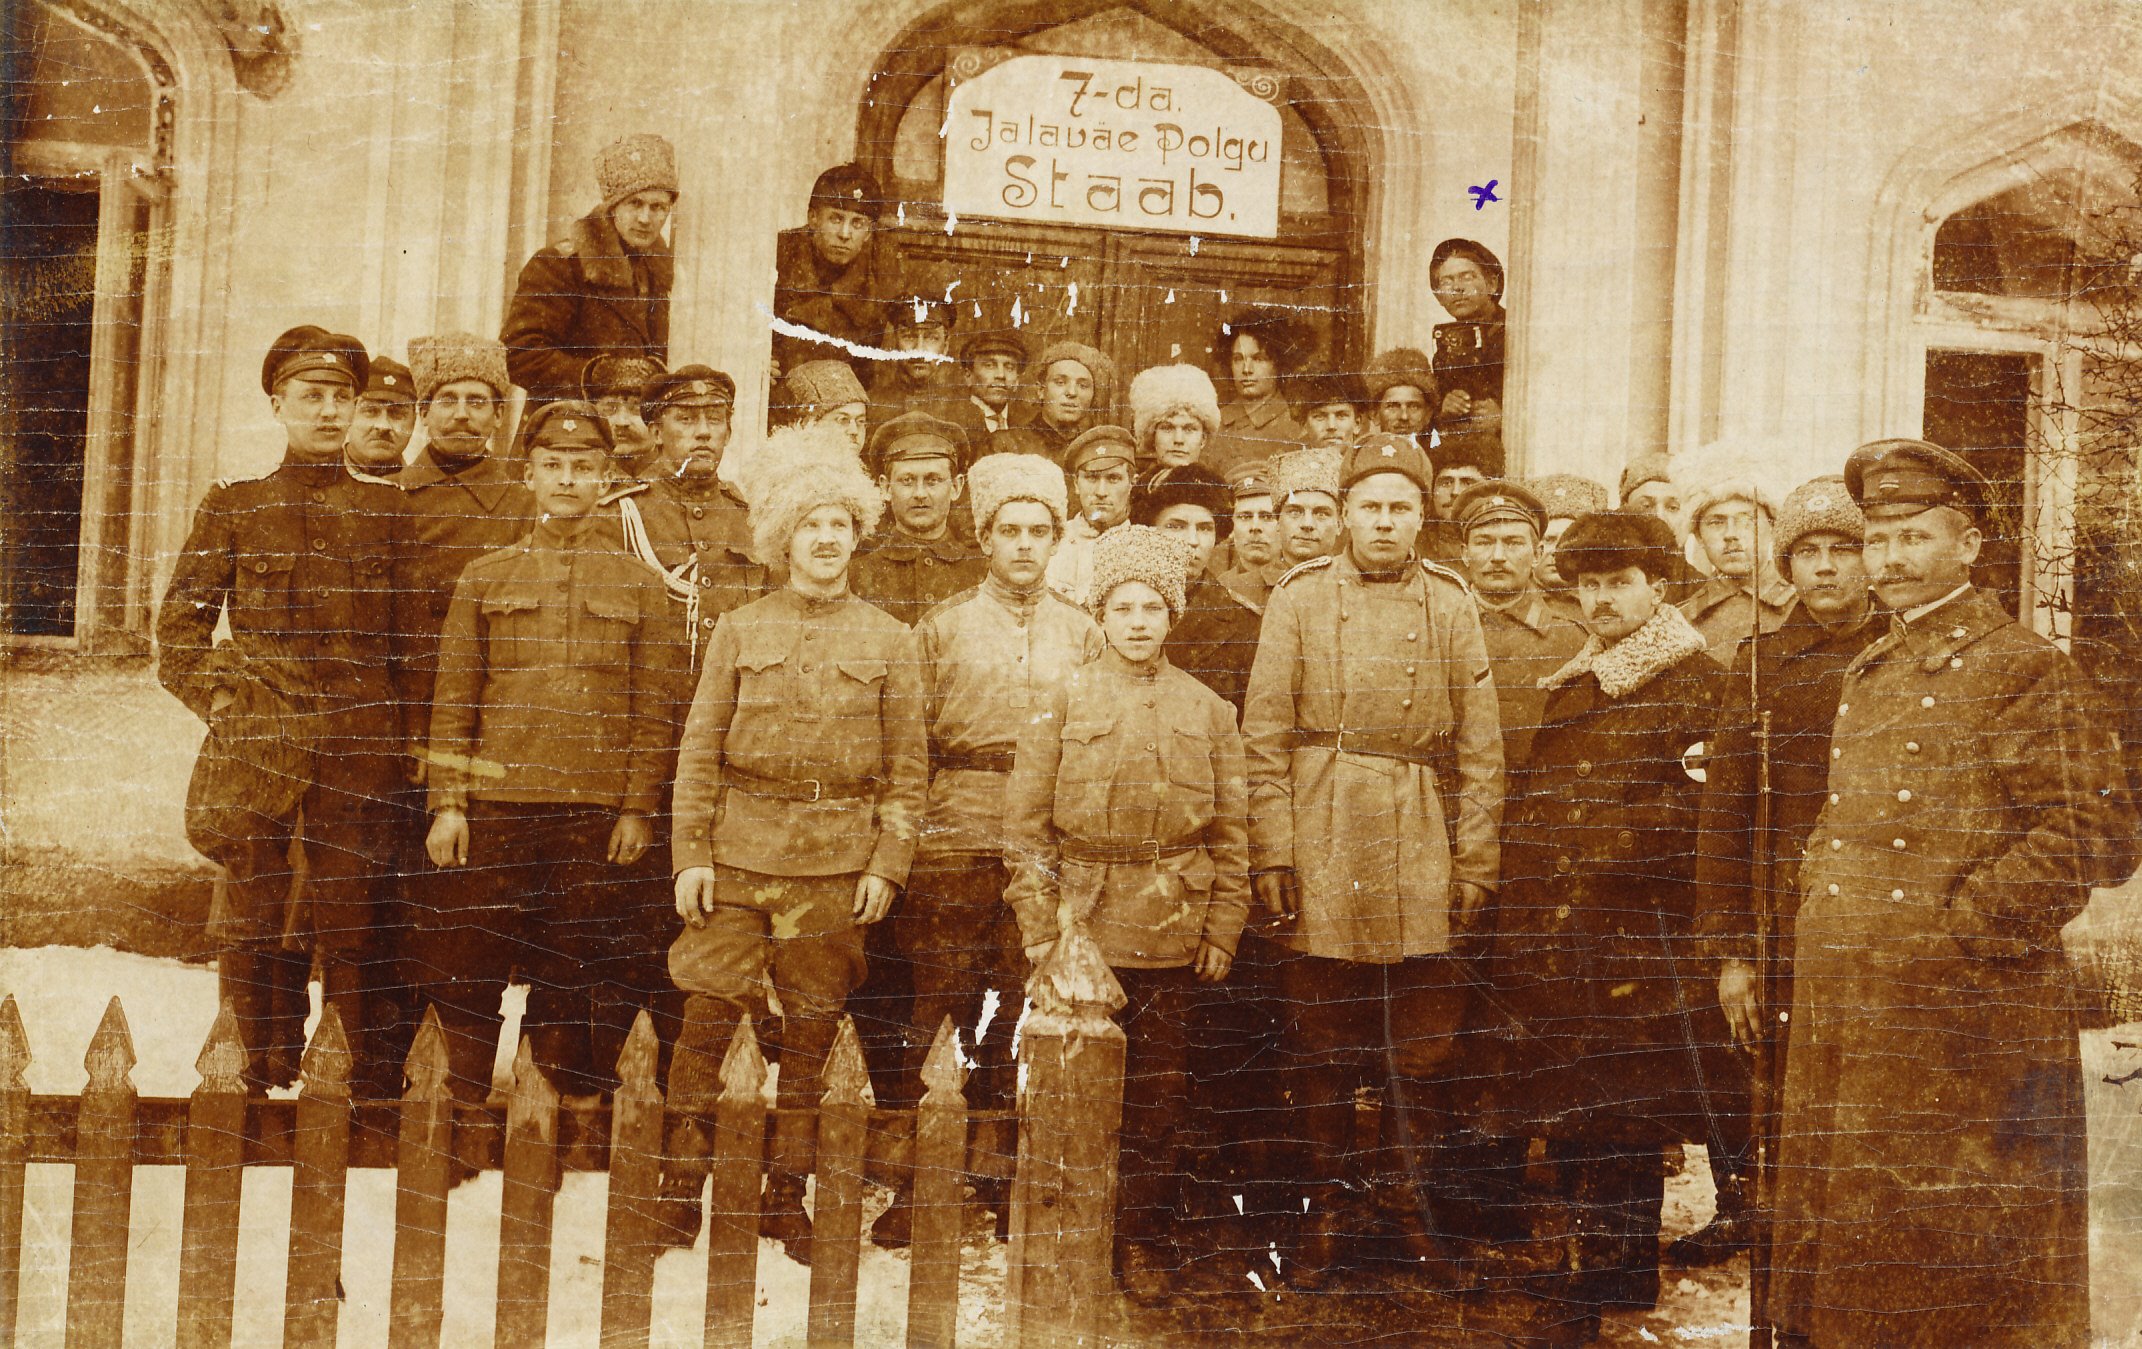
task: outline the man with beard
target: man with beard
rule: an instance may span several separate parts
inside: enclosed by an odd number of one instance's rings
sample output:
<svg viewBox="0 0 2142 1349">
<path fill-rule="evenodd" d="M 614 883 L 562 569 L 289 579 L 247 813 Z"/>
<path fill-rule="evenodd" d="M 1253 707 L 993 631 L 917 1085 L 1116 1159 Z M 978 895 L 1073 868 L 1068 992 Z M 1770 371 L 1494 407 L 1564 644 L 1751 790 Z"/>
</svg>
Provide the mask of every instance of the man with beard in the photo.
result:
<svg viewBox="0 0 2142 1349">
<path fill-rule="evenodd" d="M 662 364 L 668 356 L 670 295 L 675 264 L 664 234 L 679 191 L 673 148 L 662 137 L 639 133 L 613 142 L 597 156 L 595 168 L 603 202 L 574 224 L 567 238 L 537 251 L 523 267 L 501 331 L 512 382 L 528 391 L 530 405 L 579 397 L 587 361 L 600 354 L 634 355 Z"/>
<path fill-rule="evenodd" d="M 422 707 L 401 635 L 408 627 L 410 529 L 401 496 L 391 485 L 357 480 L 344 463 L 351 411 L 368 378 L 368 356 L 356 339 L 307 325 L 284 332 L 267 352 L 260 380 L 287 441 L 281 465 L 263 478 L 212 485 L 198 507 L 157 616 L 158 679 L 210 728 L 188 797 L 188 838 L 229 873 L 228 905 L 217 930 L 221 995 L 233 1008 L 245 1054 L 242 1077 L 252 1093 L 284 1086 L 297 1079 L 312 960 L 320 960 L 324 998 L 339 1014 L 361 1066 L 380 1061 L 367 1021 L 365 988 L 392 957 L 391 935 L 375 931 L 374 887 L 394 862 L 392 805 Z M 292 843 L 302 843 L 308 871 L 302 910 L 292 906 Z M 366 1074 L 360 1092 L 388 1085 Z M 227 617 L 230 637 L 218 642 L 217 627 Z"/>
<path fill-rule="evenodd" d="M 778 319 L 805 332 L 774 332 L 773 353 L 777 378 L 809 361 L 831 360 L 852 364 L 857 359 L 845 344 L 884 349 L 894 301 L 908 292 L 901 282 L 901 267 L 893 240 L 878 230 L 878 218 L 887 205 L 877 180 L 858 164 L 848 163 L 823 171 L 813 184 L 804 227 L 782 231 L 777 238 L 774 313 Z"/>
<path fill-rule="evenodd" d="M 857 594 L 912 626 L 936 604 L 980 582 L 987 566 L 972 537 L 957 528 L 955 507 L 961 499 L 968 448 L 960 428 L 923 412 L 911 412 L 885 423 L 870 440 L 870 453 L 880 489 L 888 496 L 891 524 L 851 565 L 851 584 Z"/>
<path fill-rule="evenodd" d="M 1035 365 L 1038 405 L 1034 418 L 991 447 L 1000 451 L 1041 454 L 1060 464 L 1068 475 L 1076 472 L 1068 462 L 1071 445 L 1085 432 L 1108 419 L 1106 410 L 1112 405 L 1116 372 L 1113 362 L 1100 351 L 1075 341 L 1059 341 L 1045 348 Z"/>
<path fill-rule="evenodd" d="M 658 443 L 641 414 L 641 395 L 647 384 L 665 374 L 661 364 L 638 356 L 604 355 L 590 360 L 583 378 L 582 399 L 594 406 L 609 426 L 613 438 L 612 465 L 615 477 L 622 482 L 638 479 L 647 468 Z"/>
<path fill-rule="evenodd" d="M 1797 592 L 1797 602 L 1776 632 L 1764 634 L 1739 647 L 1707 766 L 1698 875 L 1702 905 L 1698 931 L 1707 939 L 1720 1003 L 1735 1042 L 1752 1047 L 1791 1003 L 1790 954 L 1798 891 L 1793 882 L 1801 854 L 1827 797 L 1832 729 L 1847 667 L 1877 634 L 1861 550 L 1865 521 L 1840 476 L 1806 482 L 1785 499 L 1776 532 L 1778 562 Z M 1721 1189 L 1713 1222 L 1669 1247 L 1669 1257 L 1683 1263 L 1712 1264 L 1748 1247 L 1751 1195 L 1746 1182 Z M 1769 916 L 1770 969 L 1758 987 L 1758 899 Z M 1767 754 L 1769 829 L 1758 837 L 1759 753 Z M 1771 1039 L 1772 1092 L 1783 1086 L 1784 1035 Z M 1760 751 L 1756 734 L 1759 713 L 1769 718 Z M 1754 1123 L 1773 1130 L 1775 1120 Z"/>
<path fill-rule="evenodd" d="M 1774 1258 L 1780 1343 L 1797 1345 L 1918 1344 L 2080 1346 L 2091 1342 L 2088 1152 L 2074 980 L 2059 934 L 2098 888 L 2124 883 L 2135 865 L 2136 826 L 2125 800 L 2117 740 L 2096 718 L 2096 697 L 2068 656 L 1971 584 L 1990 487 L 1966 460 L 1926 441 L 1888 440 L 1861 446 L 1846 462 L 1845 485 L 1866 516 L 1862 559 L 1889 624 L 1846 668 L 1829 753 L 1828 793 L 1797 874 L 1791 1031 L 1780 1133 Z"/>
<path fill-rule="evenodd" d="M 1679 604 L 1685 614 L 1705 637 L 1713 658 L 1722 665 L 1730 665 L 1736 648 L 1756 631 L 1775 632 L 1793 603 L 1793 588 L 1776 573 L 1768 545 L 1776 512 L 1775 500 L 1746 468 L 1714 453 L 1691 471 L 1686 496 L 1689 533 L 1698 541 L 1714 573 Z"/>
<path fill-rule="evenodd" d="M 1263 460 L 1242 460 L 1229 470 L 1226 476 L 1233 493 L 1233 531 L 1230 542 L 1231 559 L 1217 579 L 1261 614 L 1271 588 L 1292 564 L 1284 559 L 1280 545 L 1280 520 L 1273 487 L 1275 474 L 1271 463 Z"/>
<path fill-rule="evenodd" d="M 978 1069 L 967 1090 L 970 1108 L 1008 1110 L 1016 1098 L 1009 1044 L 1023 1002 L 1021 944 L 1012 910 L 1004 904 L 1004 798 L 1020 733 L 1044 710 L 1073 669 L 1099 654 L 1104 644 L 1094 620 L 1045 583 L 1045 568 L 1065 526 L 1062 472 L 1040 455 L 991 454 L 977 461 L 969 472 L 978 542 L 988 561 L 981 584 L 937 606 L 917 624 L 932 762 L 927 811 L 895 937 L 913 969 L 914 995 L 909 1070 L 916 1079 L 942 1020 L 949 1015 L 966 1040 L 966 1059 Z M 996 1211 L 999 1234 L 1006 1230 L 1012 1158 L 998 1155 L 980 1167 L 979 1203 Z M 872 1239 L 882 1246 L 899 1247 L 908 1241 L 910 1209 L 901 1201 L 878 1221 Z M 982 1032 L 984 1001 L 993 991 L 998 1003 Z"/>
<path fill-rule="evenodd" d="M 1047 573 L 1048 585 L 1078 605 L 1084 605 L 1088 596 L 1094 543 L 1103 533 L 1127 521 L 1135 468 L 1136 442 L 1130 430 L 1114 425 L 1098 425 L 1080 435 L 1068 448 L 1064 464 L 1072 484 L 1078 510 L 1049 561 Z"/>
<path fill-rule="evenodd" d="M 1532 1277 L 1543 1343 L 1585 1343 L 1608 1307 L 1649 1307 L 1657 1301 L 1665 1145 L 1679 1141 L 1689 1098 L 1703 1094 L 1690 999 L 1702 994 L 1693 977 L 1694 862 L 1700 786 L 1684 760 L 1711 732 L 1727 675 L 1706 656 L 1704 639 L 1663 596 L 1675 539 L 1672 529 L 1651 516 L 1609 511 L 1577 519 L 1557 549 L 1556 566 L 1578 595 L 1589 637 L 1577 655 L 1548 677 L 1545 716 L 1510 802 L 1493 976 L 1522 1042 L 1504 1084 L 1511 1120 L 1546 1143 L 1532 1231 L 1546 1268 Z"/>
<path fill-rule="evenodd" d="M 1346 535 L 1341 553 L 1295 567 L 1272 594 L 1243 712 L 1249 760 L 1253 885 L 1291 953 L 1278 972 L 1288 1013 L 1280 1045 L 1306 1155 L 1301 1172 L 1304 1227 L 1290 1278 L 1297 1288 L 1323 1289 L 1340 1264 L 1358 1086 L 1385 1082 L 1413 1179 L 1434 1171 L 1433 1144 L 1449 1132 L 1453 1085 L 1442 1076 L 1456 1045 L 1469 979 L 1453 954 L 1453 943 L 1479 918 L 1496 883 L 1503 772 L 1491 674 L 1477 616 L 1461 575 L 1412 555 L 1433 477 L 1425 455 L 1400 437 L 1357 448 L 1331 490 L 1345 493 Z M 1407 1257 L 1430 1288 L 1455 1291 L 1469 1281 L 1423 1191 L 1398 1214 Z"/>
<path fill-rule="evenodd" d="M 358 397 L 345 450 L 345 462 L 354 474 L 389 479 L 403 471 L 405 451 L 414 434 L 416 422 L 416 392 L 409 368 L 389 358 L 379 356 L 370 362 L 367 385 Z"/>
<path fill-rule="evenodd" d="M 654 379 L 643 391 L 640 416 L 654 429 L 658 450 L 645 478 L 605 496 L 602 505 L 613 508 L 623 544 L 652 569 L 659 571 L 691 630 L 693 653 L 688 668 L 695 673 L 719 618 L 767 591 L 768 570 L 752 558 L 746 510 L 741 499 L 720 479 L 719 472 L 730 437 L 735 385 L 727 374 L 695 363 Z M 692 692 L 689 684 L 679 690 L 678 723 Z"/>
</svg>

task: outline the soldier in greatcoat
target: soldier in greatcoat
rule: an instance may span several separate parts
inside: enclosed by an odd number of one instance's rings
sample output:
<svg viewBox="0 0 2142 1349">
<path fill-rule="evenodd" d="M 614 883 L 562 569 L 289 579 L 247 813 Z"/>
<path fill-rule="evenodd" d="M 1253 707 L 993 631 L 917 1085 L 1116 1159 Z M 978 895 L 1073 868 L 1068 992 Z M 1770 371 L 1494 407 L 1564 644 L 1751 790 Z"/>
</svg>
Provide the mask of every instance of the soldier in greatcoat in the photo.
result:
<svg viewBox="0 0 2142 1349">
<path fill-rule="evenodd" d="M 590 360 L 604 354 L 639 356 L 660 365 L 667 362 L 674 259 L 664 234 L 680 188 L 672 146 L 659 135 L 635 134 L 610 143 L 597 156 L 594 170 L 603 201 L 573 224 L 566 238 L 536 251 L 523 266 L 501 330 L 513 383 L 527 390 L 531 406 L 581 396 L 583 371 Z"/>
<path fill-rule="evenodd" d="M 1177 1225 L 1186 1199 L 1215 1177 L 1186 1178 L 1191 1107 L 1189 1077 L 1199 986 L 1226 979 L 1249 907 L 1244 761 L 1233 707 L 1169 661 L 1164 646 L 1170 620 L 1184 612 L 1184 552 L 1175 538 L 1148 526 L 1129 525 L 1108 534 L 1097 549 L 1092 610 L 1108 639 L 1107 650 L 1068 676 L 1021 733 L 1015 771 L 1006 787 L 1004 858 L 1012 876 L 1004 899 L 1017 913 L 1025 952 L 1037 967 L 1072 923 L 1083 924 L 1114 971 L 1127 1001 L 1115 1019 L 1127 1038 L 1118 1173 L 1116 1259 L 1126 1292 L 1148 1306 L 1164 1297 L 1183 1257 Z"/>
<path fill-rule="evenodd" d="M 1775 1258 L 1778 1322 L 1787 1343 L 2079 1346 L 2090 1342 L 2088 1161 L 2074 984 L 2059 935 L 2097 887 L 2125 882 L 2135 863 L 2135 823 L 2123 802 L 2118 751 L 2071 659 L 1971 584 L 1989 488 L 1965 460 L 1925 441 L 1889 440 L 1855 450 L 1843 476 L 1867 516 L 1863 559 L 1889 628 L 1854 659 L 1845 674 L 1830 751 L 1829 794 L 1799 864 L 1793 995 L 1779 1158 Z"/>
<path fill-rule="evenodd" d="M 1532 1226 L 1545 1258 L 1534 1285 L 1548 1342 L 1582 1343 L 1595 1333 L 1605 1307 L 1651 1305 L 1657 1296 L 1664 1146 L 1679 1140 L 1688 1100 L 1700 1090 L 1690 1000 L 1708 993 L 1691 945 L 1699 784 L 1685 762 L 1714 726 L 1725 674 L 1708 656 L 1702 635 L 1664 597 L 1675 540 L 1670 527 L 1648 515 L 1608 511 L 1579 518 L 1562 538 L 1555 562 L 1583 607 L 1589 637 L 1576 656 L 1547 678 L 1545 718 L 1512 793 L 1497 916 L 1494 985 L 1515 1023 L 1509 1074 L 1498 1085 L 1511 1125 L 1546 1141 L 1549 1179 Z"/>
<path fill-rule="evenodd" d="M 1289 958 L 1278 974 L 1289 1017 L 1281 1039 L 1306 1157 L 1300 1177 L 1308 1210 L 1292 1277 L 1301 1287 L 1322 1288 L 1338 1264 L 1357 1085 L 1389 1078 L 1392 1108 L 1406 1116 L 1406 1137 L 1435 1140 L 1448 1132 L 1441 1071 L 1449 1057 L 1465 1002 L 1466 976 L 1451 955 L 1453 941 L 1480 912 L 1497 882 L 1503 767 L 1492 677 L 1476 613 L 1461 575 L 1413 557 L 1433 472 L 1418 449 L 1394 437 L 1356 451 L 1332 487 L 1345 498 L 1346 542 L 1340 554 L 1296 568 L 1272 593 L 1243 714 L 1250 772 L 1252 864 L 1258 898 L 1285 923 Z M 1458 1276 L 1428 1214 L 1404 1234 L 1430 1279 L 1444 1284 Z"/>
<path fill-rule="evenodd" d="M 457 1097 L 473 1104 L 488 1095 L 500 1026 L 500 999 L 515 968 L 532 987 L 525 1022 L 539 1061 L 570 1104 L 587 1106 L 616 1083 L 615 1066 L 633 1018 L 664 989 L 659 953 L 632 924 L 631 870 L 650 849 L 670 743 L 669 702 L 682 658 L 676 617 L 660 584 L 600 526 L 595 504 L 610 478 L 611 431 L 591 404 L 566 401 L 545 405 L 530 421 L 526 478 L 541 515 L 520 542 L 471 562 L 460 578 L 441 640 L 430 721 L 430 860 L 452 874 L 427 892 L 410 959 L 445 1031 Z"/>
<path fill-rule="evenodd" d="M 234 1006 L 247 1056 L 244 1080 L 255 1091 L 290 1083 L 297 1075 L 312 958 L 320 958 L 326 998 L 337 1009 L 360 1057 L 368 1050 L 362 978 L 367 963 L 388 959 L 374 931 L 374 886 L 395 864 L 393 801 L 417 732 L 411 717 L 420 705 L 408 660 L 411 537 L 401 495 L 393 486 L 354 478 L 343 459 L 353 406 L 368 377 L 368 355 L 358 340 L 307 325 L 282 334 L 263 360 L 262 387 L 287 438 L 282 463 L 265 477 L 214 485 L 199 504 L 157 617 L 158 679 L 218 736 L 223 719 L 251 717 L 262 734 L 278 734 L 293 747 L 285 792 L 230 802 L 228 833 L 206 843 L 231 880 L 219 934 L 221 990 Z M 290 849 L 301 840 L 308 872 L 302 907 L 291 904 Z M 217 642 L 218 623 L 227 616 L 230 638 Z M 218 789 L 198 780 L 189 796 Z"/>
<path fill-rule="evenodd" d="M 670 972 L 688 1000 L 670 1074 L 670 1106 L 689 1120 L 711 1111 L 720 1092 L 719 1068 L 738 1020 L 761 1009 L 768 979 L 781 1004 L 781 1070 L 761 1230 L 807 1264 L 813 1231 L 802 1200 L 816 1152 L 816 1110 L 843 1003 L 866 974 L 863 928 L 884 919 L 908 875 L 925 806 L 928 754 L 917 638 L 905 625 L 849 592 L 846 575 L 857 541 L 878 523 L 884 499 L 854 459 L 814 438 L 763 456 L 751 489 L 753 554 L 764 564 L 786 563 L 787 585 L 718 619 L 680 745 L 672 842 L 676 906 L 687 925 L 670 950 Z M 695 1207 L 706 1156 L 704 1131 L 674 1138 L 666 1184 Z"/>
<path fill-rule="evenodd" d="M 1303 429 L 1293 414 L 1285 385 L 1310 360 L 1316 336 L 1291 310 L 1274 306 L 1258 306 L 1232 313 L 1222 324 L 1211 347 L 1221 364 L 1220 382 L 1229 397 L 1221 412 L 1220 431 L 1205 452 L 1204 462 L 1223 475 L 1244 460 L 1271 460 L 1302 445 Z"/>
</svg>

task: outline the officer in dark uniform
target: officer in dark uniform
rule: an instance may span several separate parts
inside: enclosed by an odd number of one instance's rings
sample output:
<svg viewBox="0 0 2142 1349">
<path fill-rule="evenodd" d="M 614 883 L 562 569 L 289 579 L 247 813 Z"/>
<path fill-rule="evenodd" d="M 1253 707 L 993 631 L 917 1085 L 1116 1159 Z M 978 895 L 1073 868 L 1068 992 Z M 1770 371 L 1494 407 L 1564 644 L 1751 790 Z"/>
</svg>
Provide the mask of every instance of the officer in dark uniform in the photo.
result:
<svg viewBox="0 0 2142 1349">
<path fill-rule="evenodd" d="M 221 994 L 233 1003 L 248 1057 L 244 1080 L 256 1092 L 296 1078 L 312 956 L 320 958 L 325 993 L 361 1054 L 366 1036 L 359 974 L 373 952 L 373 885 L 393 861 L 391 801 L 404 776 L 403 755 L 415 728 L 406 721 L 419 705 L 399 635 L 406 628 L 410 534 L 401 494 L 387 484 L 358 481 L 343 462 L 352 408 L 369 375 L 369 357 L 357 339 L 306 325 L 278 337 L 263 363 L 262 386 L 288 436 L 282 464 L 264 478 L 216 484 L 201 501 L 158 615 L 159 677 L 166 687 L 209 725 L 273 700 L 286 710 L 271 723 L 303 748 L 306 777 L 288 809 L 252 817 L 252 827 L 220 851 L 231 880 L 221 934 Z M 309 876 L 301 904 L 293 904 L 289 854 L 293 841 L 303 842 Z M 217 623 L 228 614 L 231 639 L 216 642 Z"/>
<path fill-rule="evenodd" d="M 913 626 L 932 606 L 980 582 L 988 565 L 974 540 L 971 515 L 961 500 L 970 455 L 968 441 L 956 425 L 923 412 L 910 412 L 884 424 L 871 439 L 867 455 L 881 490 L 888 495 L 890 523 L 853 562 L 850 583 L 856 594 Z"/>
<path fill-rule="evenodd" d="M 404 469 L 404 452 L 413 436 L 416 423 L 416 393 L 409 368 L 384 356 L 371 360 L 365 389 L 360 392 L 346 447 L 346 462 L 353 473 L 379 478 L 392 478 Z"/>
<path fill-rule="evenodd" d="M 657 441 L 641 414 L 641 395 L 647 384 L 665 373 L 662 363 L 647 357 L 628 354 L 604 354 L 590 359 L 583 374 L 581 398 L 595 407 L 611 429 L 614 445 L 610 459 L 619 479 L 635 480 L 649 467 Z"/>
</svg>

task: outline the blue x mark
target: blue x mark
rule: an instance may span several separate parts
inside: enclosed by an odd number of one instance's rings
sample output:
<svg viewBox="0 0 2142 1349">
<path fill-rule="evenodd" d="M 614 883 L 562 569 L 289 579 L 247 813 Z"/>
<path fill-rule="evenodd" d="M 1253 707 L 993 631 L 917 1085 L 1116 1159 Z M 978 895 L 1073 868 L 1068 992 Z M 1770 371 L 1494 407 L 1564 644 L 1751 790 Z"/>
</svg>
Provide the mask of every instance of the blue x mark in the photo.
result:
<svg viewBox="0 0 2142 1349">
<path fill-rule="evenodd" d="M 1473 205 L 1476 212 L 1490 202 L 1498 202 L 1502 199 L 1497 196 L 1495 190 L 1500 181 L 1491 179 L 1485 186 L 1472 186 L 1467 189 L 1475 198 Z"/>
</svg>

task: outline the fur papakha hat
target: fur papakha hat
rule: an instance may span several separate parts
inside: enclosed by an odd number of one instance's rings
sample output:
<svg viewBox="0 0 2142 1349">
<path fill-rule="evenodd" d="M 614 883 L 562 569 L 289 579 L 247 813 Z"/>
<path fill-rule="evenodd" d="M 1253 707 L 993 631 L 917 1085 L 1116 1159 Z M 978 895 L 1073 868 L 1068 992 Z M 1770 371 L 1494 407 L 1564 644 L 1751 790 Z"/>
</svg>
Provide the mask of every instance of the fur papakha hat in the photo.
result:
<svg viewBox="0 0 2142 1349">
<path fill-rule="evenodd" d="M 1563 473 L 1546 475 L 1531 479 L 1525 484 L 1541 502 L 1549 521 L 1564 518 L 1572 519 L 1608 509 L 1608 493 L 1604 485 L 1580 475 Z"/>
<path fill-rule="evenodd" d="M 1421 350 L 1410 348 L 1396 348 L 1378 354 L 1370 363 L 1365 373 L 1366 388 L 1372 402 L 1379 402 L 1390 389 L 1403 386 L 1415 387 L 1432 407 L 1436 401 L 1437 383 L 1430 358 Z"/>
<path fill-rule="evenodd" d="M 1147 525 L 1123 524 L 1100 534 L 1093 548 L 1089 611 L 1099 616 L 1116 586 L 1129 581 L 1140 581 L 1152 587 L 1166 601 L 1172 619 L 1180 617 L 1186 605 L 1186 573 L 1189 550 L 1178 536 Z"/>
<path fill-rule="evenodd" d="M 1865 518 L 1859 505 L 1853 500 L 1841 475 L 1828 475 L 1811 480 L 1795 488 L 1782 502 L 1774 530 L 1777 563 L 1781 575 L 1790 576 L 1790 554 L 1799 541 L 1814 533 L 1833 533 L 1861 543 L 1864 539 Z"/>
<path fill-rule="evenodd" d="M 1149 451 L 1151 430 L 1156 422 L 1176 412 L 1188 412 L 1203 425 L 1208 443 L 1218 434 L 1220 419 L 1218 394 L 1206 371 L 1186 363 L 1146 368 L 1135 376 L 1128 390 L 1134 433 L 1141 454 Z"/>
<path fill-rule="evenodd" d="M 1104 414 L 1113 401 L 1117 375 L 1115 364 L 1104 352 L 1082 343 L 1066 340 L 1052 343 L 1043 351 L 1027 372 L 1038 385 L 1046 380 L 1049 367 L 1060 361 L 1068 360 L 1077 362 L 1086 368 L 1095 386 L 1091 407 L 1098 414 Z"/>
<path fill-rule="evenodd" d="M 414 339 L 409 344 L 409 363 L 420 401 L 427 404 L 438 387 L 461 380 L 476 380 L 487 384 L 498 398 L 504 399 L 512 388 L 503 344 L 495 339 L 460 331 Z"/>
<path fill-rule="evenodd" d="M 1000 508 L 1011 501 L 1033 500 L 1047 507 L 1060 530 L 1068 514 L 1067 488 L 1063 471 L 1052 459 L 1035 453 L 991 453 L 975 461 L 967 470 L 967 485 L 978 542 L 986 538 Z"/>
<path fill-rule="evenodd" d="M 1632 495 L 1646 485 L 1655 482 L 1672 484 L 1672 467 L 1668 456 L 1664 452 L 1654 451 L 1640 454 L 1627 462 L 1618 480 L 1618 499 L 1625 507 Z"/>
<path fill-rule="evenodd" d="M 1771 479 L 1776 470 L 1756 455 L 1737 446 L 1713 444 L 1671 460 L 1668 479 L 1682 489 L 1682 533 L 1693 534 L 1704 513 L 1722 502 L 1746 499 L 1776 520 L 1781 494 Z"/>
<path fill-rule="evenodd" d="M 666 190 L 674 198 L 680 190 L 673 148 L 665 138 L 647 132 L 624 137 L 609 144 L 596 156 L 595 165 L 597 183 L 606 210 L 639 191 Z"/>
<path fill-rule="evenodd" d="M 1296 492 L 1322 492 L 1337 502 L 1343 499 L 1339 481 L 1344 455 L 1335 448 L 1305 448 L 1280 455 L 1274 463 L 1274 493 L 1276 502 L 1282 506 Z"/>
<path fill-rule="evenodd" d="M 868 400 L 867 395 L 853 369 L 844 361 L 826 359 L 801 363 L 785 375 L 776 393 L 779 406 L 793 414 L 800 415 L 807 409 L 822 411 Z"/>
<path fill-rule="evenodd" d="M 843 506 L 854 519 L 858 542 L 875 529 L 885 509 L 886 499 L 837 430 L 824 426 L 782 428 L 770 434 L 749 458 L 748 481 L 739 482 L 748 503 L 754 558 L 766 567 L 785 563 L 795 530 L 812 510 L 825 505 Z"/>
</svg>

